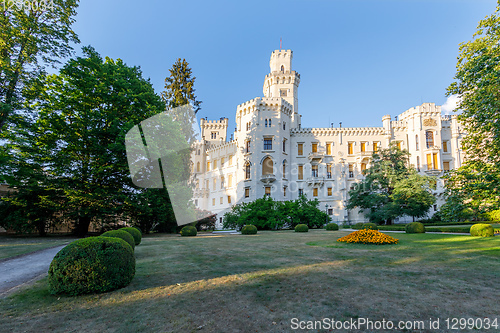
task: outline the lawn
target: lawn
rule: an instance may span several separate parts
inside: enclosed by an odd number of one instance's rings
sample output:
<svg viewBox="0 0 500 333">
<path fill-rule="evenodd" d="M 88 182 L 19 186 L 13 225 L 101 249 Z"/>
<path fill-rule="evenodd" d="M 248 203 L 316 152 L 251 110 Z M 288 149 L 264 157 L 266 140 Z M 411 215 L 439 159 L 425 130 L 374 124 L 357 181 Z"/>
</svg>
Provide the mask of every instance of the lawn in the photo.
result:
<svg viewBox="0 0 500 333">
<path fill-rule="evenodd" d="M 52 236 L 44 237 L 32 236 L 33 237 L 26 236 L 22 236 L 0 235 L 0 260 L 9 258 L 29 253 L 48 248 L 66 244 L 75 239 L 74 237 L 64 236 Z"/>
<path fill-rule="evenodd" d="M 33 287 L 20 291 L 6 299 L 0 299 L 0 326 L 3 331 L 56 332 L 291 332 L 291 319 L 308 320 L 366 318 L 371 320 L 414 321 L 440 318 L 441 329 L 431 332 L 446 332 L 444 320 L 451 317 L 494 318 L 498 315 L 498 287 L 496 283 L 500 276 L 500 237 L 483 238 L 442 234 L 390 234 L 400 240 L 400 244 L 379 246 L 338 243 L 335 239 L 347 235 L 347 231 L 313 230 L 307 233 L 296 233 L 292 231 L 262 232 L 252 236 L 234 235 L 195 237 L 180 237 L 173 235 L 159 235 L 145 236 L 135 252 L 137 261 L 136 276 L 128 287 L 110 293 L 77 297 L 53 296 L 49 294 L 46 278 L 39 281 Z"/>
</svg>

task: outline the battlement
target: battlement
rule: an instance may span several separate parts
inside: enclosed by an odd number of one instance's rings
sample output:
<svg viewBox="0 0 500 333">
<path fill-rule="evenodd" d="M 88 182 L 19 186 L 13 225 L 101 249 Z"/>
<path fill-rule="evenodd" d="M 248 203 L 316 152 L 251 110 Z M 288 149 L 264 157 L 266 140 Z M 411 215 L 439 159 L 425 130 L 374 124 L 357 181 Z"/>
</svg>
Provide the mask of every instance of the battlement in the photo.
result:
<svg viewBox="0 0 500 333">
<path fill-rule="evenodd" d="M 233 141 L 225 142 L 224 142 L 220 144 L 212 144 L 207 150 L 206 148 L 206 153 L 208 154 L 213 152 L 219 150 L 226 148 L 230 148 L 232 146 L 237 146 L 237 141 L 235 140 L 231 140 Z"/>
<path fill-rule="evenodd" d="M 295 128 L 291 129 L 291 134 L 300 134 L 305 135 L 309 134 L 317 136 L 336 136 L 342 134 L 347 136 L 354 135 L 384 135 L 384 127 L 356 127 L 354 128 Z"/>
</svg>

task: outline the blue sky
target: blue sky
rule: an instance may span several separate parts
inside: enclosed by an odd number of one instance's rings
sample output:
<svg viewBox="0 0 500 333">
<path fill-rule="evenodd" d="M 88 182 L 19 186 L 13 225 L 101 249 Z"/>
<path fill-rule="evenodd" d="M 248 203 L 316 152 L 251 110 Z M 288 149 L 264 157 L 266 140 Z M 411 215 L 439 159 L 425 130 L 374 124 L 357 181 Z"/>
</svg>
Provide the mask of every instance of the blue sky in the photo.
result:
<svg viewBox="0 0 500 333">
<path fill-rule="evenodd" d="M 282 48 L 294 50 L 293 69 L 300 73 L 299 104 L 303 127 L 328 127 L 332 121 L 336 127 L 341 120 L 344 127 L 381 126 L 382 115 L 389 114 L 393 117 L 425 101 L 443 105 L 446 101 L 446 88 L 453 80 L 459 43 L 470 40 L 480 19 L 494 12 L 496 0 L 318 0 L 258 1 L 171 1 L 85 0 L 80 3 L 75 29 L 84 45 L 93 45 L 102 56 L 123 59 L 128 65 L 141 66 L 144 77 L 149 78 L 157 92 L 162 91 L 168 71 L 177 58 L 185 58 L 190 64 L 196 78 L 195 86 L 198 99 L 204 102 L 198 116 L 213 119 L 228 117 L 230 122 L 229 134 L 234 130 L 234 117 L 237 105 L 253 98 L 261 96 L 264 76 L 269 72 L 269 58 L 272 51 L 279 48 L 280 38 L 284 39 Z"/>
</svg>

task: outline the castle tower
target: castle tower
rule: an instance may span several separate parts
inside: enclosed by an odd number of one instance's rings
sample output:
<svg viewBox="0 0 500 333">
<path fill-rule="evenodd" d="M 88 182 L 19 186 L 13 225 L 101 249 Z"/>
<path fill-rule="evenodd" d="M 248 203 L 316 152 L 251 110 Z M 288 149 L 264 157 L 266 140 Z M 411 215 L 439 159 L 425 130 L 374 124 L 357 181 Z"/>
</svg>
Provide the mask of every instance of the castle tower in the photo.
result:
<svg viewBox="0 0 500 333">
<path fill-rule="evenodd" d="M 202 140 L 208 141 L 211 144 L 218 144 L 226 142 L 227 134 L 228 122 L 228 118 L 222 118 L 219 120 L 207 120 L 202 118 L 200 121 L 201 132 Z"/>
<path fill-rule="evenodd" d="M 276 50 L 272 52 L 270 60 L 270 73 L 265 78 L 263 88 L 264 97 L 272 98 L 281 97 L 293 106 L 292 119 L 292 127 L 297 127 L 300 123 L 300 117 L 298 113 L 298 88 L 300 81 L 300 74 L 292 70 L 292 66 L 293 52 L 290 50 Z"/>
</svg>

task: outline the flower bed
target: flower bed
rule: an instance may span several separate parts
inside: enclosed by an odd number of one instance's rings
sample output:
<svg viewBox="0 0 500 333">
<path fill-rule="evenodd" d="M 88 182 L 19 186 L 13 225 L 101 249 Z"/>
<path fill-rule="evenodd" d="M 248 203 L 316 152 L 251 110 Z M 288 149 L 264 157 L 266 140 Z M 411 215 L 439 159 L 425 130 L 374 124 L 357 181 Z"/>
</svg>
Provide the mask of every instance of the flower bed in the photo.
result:
<svg viewBox="0 0 500 333">
<path fill-rule="evenodd" d="M 382 233 L 377 230 L 363 229 L 358 231 L 353 232 L 348 235 L 338 239 L 337 241 L 342 242 L 352 243 L 369 244 L 383 245 L 384 244 L 397 244 L 399 240 L 392 237 Z"/>
</svg>

